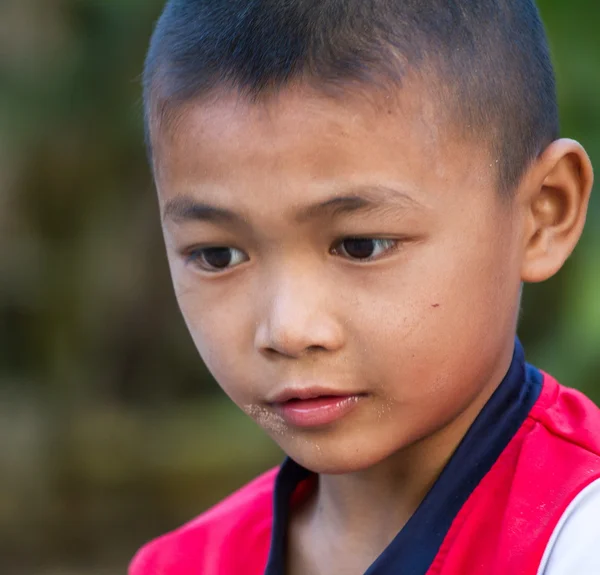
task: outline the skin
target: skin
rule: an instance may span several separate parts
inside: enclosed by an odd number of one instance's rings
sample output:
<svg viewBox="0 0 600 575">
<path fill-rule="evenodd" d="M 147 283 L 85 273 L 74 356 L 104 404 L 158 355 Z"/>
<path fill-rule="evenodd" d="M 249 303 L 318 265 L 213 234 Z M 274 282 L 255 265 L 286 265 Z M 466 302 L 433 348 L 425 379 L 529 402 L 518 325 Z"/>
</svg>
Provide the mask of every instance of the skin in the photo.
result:
<svg viewBox="0 0 600 575">
<path fill-rule="evenodd" d="M 558 271 L 577 243 L 583 227 L 592 181 L 590 161 L 580 145 L 567 139 L 555 142 L 531 165 L 511 201 L 496 193 L 496 162 L 477 136 L 461 139 L 428 99 L 426 90 L 413 81 L 392 97 L 353 94 L 337 100 L 298 84 L 260 103 L 250 103 L 232 92 L 186 105 L 174 127 L 153 131 L 154 167 L 168 256 L 178 302 L 197 349 L 220 385 L 235 403 L 257 421 L 294 460 L 319 474 L 317 490 L 292 514 L 288 560 L 288 573 L 363 573 L 413 513 L 476 416 L 505 375 L 512 357 L 522 282 L 543 281 Z M 315 384 L 362 395 L 349 415 L 329 425 L 307 430 L 288 425 L 268 402 L 288 385 L 307 386 Z M 353 259 L 339 245 L 344 238 L 376 238 L 376 257 L 368 261 Z M 213 246 L 231 247 L 234 266 L 217 272 L 206 269 L 201 250 Z M 234 217 L 221 217 L 214 208 L 234 213 Z"/>
</svg>

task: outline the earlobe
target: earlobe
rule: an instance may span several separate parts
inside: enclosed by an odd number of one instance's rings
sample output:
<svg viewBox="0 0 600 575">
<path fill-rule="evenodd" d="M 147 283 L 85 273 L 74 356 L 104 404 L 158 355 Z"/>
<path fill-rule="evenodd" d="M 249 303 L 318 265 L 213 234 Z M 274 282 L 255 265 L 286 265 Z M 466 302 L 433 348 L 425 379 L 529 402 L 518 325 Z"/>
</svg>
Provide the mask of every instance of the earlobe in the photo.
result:
<svg viewBox="0 0 600 575">
<path fill-rule="evenodd" d="M 556 274 L 573 251 L 583 231 L 593 182 L 593 171 L 589 157 L 581 145 L 573 140 L 561 139 L 554 142 L 543 152 L 529 172 L 524 184 L 526 188 L 524 193 L 527 222 L 524 240 L 525 246 L 521 275 L 523 282 L 541 282 Z"/>
</svg>

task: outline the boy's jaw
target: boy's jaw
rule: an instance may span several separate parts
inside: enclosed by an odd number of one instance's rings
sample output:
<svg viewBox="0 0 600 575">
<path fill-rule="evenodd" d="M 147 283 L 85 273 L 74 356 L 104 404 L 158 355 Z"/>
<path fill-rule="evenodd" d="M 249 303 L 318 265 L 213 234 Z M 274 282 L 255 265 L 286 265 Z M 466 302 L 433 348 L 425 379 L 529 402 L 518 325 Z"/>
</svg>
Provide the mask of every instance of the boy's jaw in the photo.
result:
<svg viewBox="0 0 600 575">
<path fill-rule="evenodd" d="M 519 232 L 509 205 L 499 200 L 495 191 L 496 173 L 483 146 L 451 138 L 451 128 L 441 123 L 418 90 L 403 89 L 397 105 L 377 106 L 353 97 L 342 103 L 305 90 L 283 92 L 271 102 L 250 105 L 230 95 L 210 104 L 199 103 L 187 110 L 176 131 L 156 144 L 157 180 L 161 208 L 176 197 L 185 196 L 205 207 L 212 206 L 237 215 L 233 218 L 163 220 L 167 249 L 178 300 L 191 333 L 209 369 L 230 397 L 265 428 L 289 455 L 312 470 L 336 473 L 366 468 L 471 416 L 502 378 L 511 358 L 520 290 Z M 342 237 L 394 238 L 400 248 L 368 263 L 351 261 L 329 250 Z M 226 245 L 248 255 L 238 266 L 216 274 L 199 269 L 188 257 L 193 247 Z M 351 210 L 334 204 L 350 190 L 379 190 L 378 205 Z M 307 206 L 328 203 L 333 207 L 313 220 L 302 218 Z"/>
</svg>

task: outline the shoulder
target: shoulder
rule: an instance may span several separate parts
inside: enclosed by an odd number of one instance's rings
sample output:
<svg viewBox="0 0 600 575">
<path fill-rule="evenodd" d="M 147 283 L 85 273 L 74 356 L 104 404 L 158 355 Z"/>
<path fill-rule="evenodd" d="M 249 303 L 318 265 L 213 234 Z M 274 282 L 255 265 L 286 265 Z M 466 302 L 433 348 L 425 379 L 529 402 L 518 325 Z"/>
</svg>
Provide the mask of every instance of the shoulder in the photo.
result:
<svg viewBox="0 0 600 575">
<path fill-rule="evenodd" d="M 600 479 L 591 483 L 576 496 L 563 514 L 554 531 L 546 548 L 539 570 L 537 575 L 597 575 L 600 571 L 600 531 L 598 527 L 598 517 L 600 517 Z"/>
<path fill-rule="evenodd" d="M 234 547 L 240 552 L 239 544 L 261 538 L 269 541 L 272 522 L 272 498 L 278 467 L 258 477 L 201 515 L 171 532 L 149 542 L 137 552 L 129 566 L 129 575 L 177 575 L 203 571 L 197 569 L 203 565 L 207 557 L 215 554 L 210 550 L 221 550 L 224 545 Z"/>
<path fill-rule="evenodd" d="M 542 393 L 537 402 L 531 410 L 530 418 L 543 427 L 547 434 L 559 443 L 570 446 L 572 450 L 587 454 L 592 459 L 600 459 L 600 409 L 592 401 L 579 391 L 560 385 L 554 378 L 544 373 L 544 381 Z"/>
</svg>

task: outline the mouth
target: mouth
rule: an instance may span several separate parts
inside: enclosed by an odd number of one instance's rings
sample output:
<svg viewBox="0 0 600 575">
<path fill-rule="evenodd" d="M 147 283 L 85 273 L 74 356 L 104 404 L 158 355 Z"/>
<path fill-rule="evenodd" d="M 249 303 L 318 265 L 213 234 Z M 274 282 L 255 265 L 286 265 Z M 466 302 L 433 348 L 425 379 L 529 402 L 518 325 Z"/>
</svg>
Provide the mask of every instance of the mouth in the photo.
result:
<svg viewBox="0 0 600 575">
<path fill-rule="evenodd" d="M 350 413 L 368 395 L 364 393 L 347 393 L 324 389 L 312 388 L 287 389 L 275 396 L 268 404 L 291 426 L 305 428 L 318 427 L 334 423 Z"/>
</svg>

